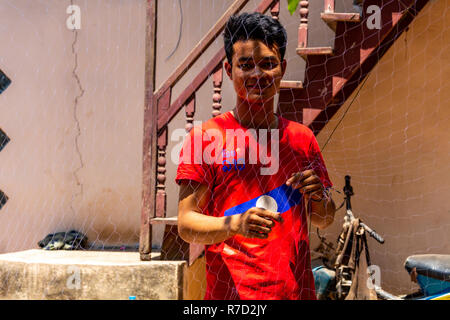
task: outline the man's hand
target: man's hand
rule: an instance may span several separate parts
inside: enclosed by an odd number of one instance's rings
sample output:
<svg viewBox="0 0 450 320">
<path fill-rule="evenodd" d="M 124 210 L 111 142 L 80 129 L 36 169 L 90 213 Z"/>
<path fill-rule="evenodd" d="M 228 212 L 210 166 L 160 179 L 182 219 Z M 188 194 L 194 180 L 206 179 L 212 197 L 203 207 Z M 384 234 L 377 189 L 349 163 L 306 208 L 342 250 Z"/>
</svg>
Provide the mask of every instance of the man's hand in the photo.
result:
<svg viewBox="0 0 450 320">
<path fill-rule="evenodd" d="M 321 201 L 324 196 L 324 188 L 319 178 L 316 174 L 314 170 L 306 170 L 304 171 L 295 173 L 287 180 L 286 185 L 299 190 L 302 194 L 316 201 Z"/>
<path fill-rule="evenodd" d="M 245 213 L 229 216 L 219 217 L 209 216 L 203 213 L 207 206 L 211 198 L 211 192 L 207 185 L 192 181 L 183 181 L 180 186 L 180 197 L 178 213 L 178 228 L 179 234 L 184 241 L 191 243 L 214 244 L 222 242 L 237 234 L 247 237 L 264 239 L 268 237 L 272 227 L 275 225 L 274 221 L 281 221 L 280 213 L 273 212 L 262 208 L 250 208 Z"/>
<path fill-rule="evenodd" d="M 233 234 L 239 234 L 249 238 L 253 238 L 266 239 L 271 231 L 275 224 L 274 220 L 279 222 L 283 221 L 282 220 L 280 213 L 274 212 L 261 208 L 254 207 L 249 209 L 244 213 L 231 216 L 231 227 Z"/>
<path fill-rule="evenodd" d="M 295 189 L 297 189 L 308 199 L 313 200 L 309 209 L 308 208 L 312 224 L 321 229 L 325 228 L 333 222 L 336 209 L 334 202 L 329 194 L 325 192 L 324 188 L 319 178 L 316 174 L 314 170 L 306 170 L 304 171 L 295 173 L 287 180 L 286 185 L 290 186 Z"/>
</svg>

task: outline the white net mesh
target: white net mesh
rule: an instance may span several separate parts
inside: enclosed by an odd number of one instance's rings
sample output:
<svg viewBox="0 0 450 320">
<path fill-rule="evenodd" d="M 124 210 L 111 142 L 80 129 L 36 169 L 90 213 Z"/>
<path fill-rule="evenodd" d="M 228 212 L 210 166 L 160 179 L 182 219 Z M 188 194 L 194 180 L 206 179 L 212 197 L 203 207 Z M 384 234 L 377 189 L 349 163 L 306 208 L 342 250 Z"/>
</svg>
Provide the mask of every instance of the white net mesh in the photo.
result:
<svg viewBox="0 0 450 320">
<path fill-rule="evenodd" d="M 142 154 L 145 54 L 145 1 L 52 1 L 0 0 L 0 9 L 2 46 L 0 50 L 0 68 L 13 82 L 0 96 L 0 157 L 3 166 L 0 175 L 0 249 L 1 253 L 37 248 L 37 242 L 49 234 L 61 231 L 77 230 L 89 237 L 88 249 L 137 250 L 141 208 Z M 331 181 L 334 185 L 333 198 L 338 206 L 343 199 L 342 189 L 345 175 L 351 175 L 355 194 L 353 201 L 354 213 L 386 239 L 384 246 L 369 240 L 372 263 L 380 266 L 382 287 L 396 294 L 411 292 L 415 287 L 402 265 L 408 255 L 427 253 L 449 253 L 448 190 L 449 136 L 445 126 L 449 117 L 447 76 L 449 65 L 446 50 L 448 46 L 448 1 L 430 1 L 370 72 L 366 80 L 353 92 L 316 137 Z M 234 1 L 168 1 L 158 2 L 156 89 Z M 170 157 L 179 153 L 181 142 L 173 133 L 186 127 L 186 113 L 182 109 L 168 125 L 168 137 L 166 171 L 167 217 L 177 216 L 179 188 L 175 182 L 177 163 Z M 289 34 L 286 51 L 287 69 L 283 80 L 304 81 L 306 63 L 296 53 L 299 16 L 288 14 L 285 1 L 280 2 L 280 20 Z M 309 1 L 308 47 L 334 46 L 335 33 L 320 19 L 324 1 Z M 208 203 L 211 207 L 229 205 L 223 212 L 282 186 L 255 171 L 255 182 L 230 202 Z M 220 36 L 172 90 L 173 102 L 224 43 Z M 191 297 L 202 299 L 206 288 L 205 261 L 204 256 L 188 269 L 188 290 Z M 196 93 L 196 122 L 211 119 L 213 84 L 211 78 Z M 224 73 L 221 95 L 222 115 L 235 108 L 236 99 L 233 84 Z M 342 227 L 343 210 L 336 212 L 335 223 L 319 233 L 334 243 Z M 217 272 L 218 285 L 236 295 L 231 289 L 245 287 L 248 274 L 240 275 L 242 282 L 233 285 Z M 162 244 L 164 225 L 153 227 L 153 246 L 158 249 Z M 337 1 L 335 12 L 356 12 L 352 1 Z M 289 175 L 293 167 L 310 168 L 293 159 L 292 167 L 280 166 L 279 175 Z M 78 30 L 68 30 L 67 23 L 77 24 L 76 10 L 69 6 L 79 6 L 81 19 Z M 286 158 L 294 158 L 292 146 L 286 145 L 278 151 Z M 309 236 L 311 250 L 319 244 L 313 226 Z M 273 275 L 270 285 L 274 286 L 285 280 L 285 275 Z M 260 2 L 252 0 L 241 11 L 252 12 Z M 239 173 L 239 164 L 229 163 L 230 173 Z M 168 246 L 180 254 L 185 248 L 176 243 Z M 221 197 L 234 186 L 222 184 Z M 310 258 L 305 247 L 300 258 L 306 261 Z M 269 268 L 254 277 L 269 277 Z M 266 262 L 272 266 L 278 263 L 273 256 Z M 303 205 L 298 205 L 298 211 L 302 217 Z M 265 298 L 266 291 L 261 290 L 259 298 Z M 269 206 L 274 201 L 265 198 Z"/>
</svg>

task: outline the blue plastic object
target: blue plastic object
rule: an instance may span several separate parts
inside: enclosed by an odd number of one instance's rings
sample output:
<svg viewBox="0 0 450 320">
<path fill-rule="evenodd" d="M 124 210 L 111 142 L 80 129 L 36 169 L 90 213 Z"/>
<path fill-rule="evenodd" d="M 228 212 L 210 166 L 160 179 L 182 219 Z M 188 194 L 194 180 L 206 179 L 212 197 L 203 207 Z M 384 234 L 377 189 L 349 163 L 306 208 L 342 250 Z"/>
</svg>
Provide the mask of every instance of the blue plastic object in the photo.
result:
<svg viewBox="0 0 450 320">
<path fill-rule="evenodd" d="M 425 295 L 426 296 L 430 296 L 450 291 L 450 282 L 440 280 L 425 276 L 421 275 L 417 275 L 417 281 Z"/>
<path fill-rule="evenodd" d="M 316 294 L 317 297 L 326 296 L 328 291 L 335 280 L 335 271 L 329 269 L 322 265 L 312 269 L 313 274 L 314 278 Z"/>
</svg>

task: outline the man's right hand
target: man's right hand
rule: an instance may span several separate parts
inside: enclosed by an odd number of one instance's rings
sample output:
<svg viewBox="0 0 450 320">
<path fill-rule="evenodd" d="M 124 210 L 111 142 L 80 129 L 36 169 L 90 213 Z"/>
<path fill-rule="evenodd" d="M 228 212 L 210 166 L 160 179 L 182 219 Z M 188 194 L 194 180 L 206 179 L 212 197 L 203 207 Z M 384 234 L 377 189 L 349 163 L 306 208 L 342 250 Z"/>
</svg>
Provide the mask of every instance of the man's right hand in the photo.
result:
<svg viewBox="0 0 450 320">
<path fill-rule="evenodd" d="M 244 213 L 231 216 L 231 229 L 234 234 L 239 234 L 249 238 L 253 238 L 266 239 L 271 231 L 271 230 L 275 225 L 275 221 L 282 222 L 282 219 L 280 213 L 267 210 L 263 208 L 252 207 Z"/>
<path fill-rule="evenodd" d="M 178 230 L 179 234 L 183 240 L 189 243 L 199 243 L 209 245 L 219 243 L 224 241 L 235 235 L 239 234 L 249 238 L 255 238 L 266 239 L 275 223 L 274 221 L 282 221 L 280 213 L 274 212 L 261 208 L 252 208 L 241 214 L 219 217 L 210 216 L 203 213 L 205 210 L 211 198 L 211 191 L 207 185 L 195 181 L 189 180 L 183 181 L 180 185 L 180 196 L 178 212 Z"/>
</svg>

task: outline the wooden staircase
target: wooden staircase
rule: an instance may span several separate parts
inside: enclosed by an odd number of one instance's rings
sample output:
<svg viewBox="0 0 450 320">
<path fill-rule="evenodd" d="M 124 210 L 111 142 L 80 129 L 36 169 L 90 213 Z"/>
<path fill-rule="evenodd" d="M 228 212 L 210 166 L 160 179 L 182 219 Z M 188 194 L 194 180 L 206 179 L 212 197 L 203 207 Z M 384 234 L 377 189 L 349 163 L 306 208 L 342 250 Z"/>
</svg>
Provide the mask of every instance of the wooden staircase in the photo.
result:
<svg viewBox="0 0 450 320">
<path fill-rule="evenodd" d="M 302 88 L 280 88 L 278 111 L 283 117 L 300 122 L 310 127 L 317 136 L 320 131 L 346 101 L 393 43 L 408 26 L 428 0 L 366 0 L 363 4 L 363 16 L 369 6 L 378 6 L 381 22 L 380 29 L 370 27 L 369 21 L 371 14 L 361 17 L 359 13 L 338 13 L 334 11 L 334 0 L 324 0 L 324 12 L 320 14 L 322 19 L 335 33 L 334 47 L 308 47 L 308 9 L 309 1 L 300 1 L 300 21 L 297 54 L 306 60 L 305 75 Z"/>
</svg>

